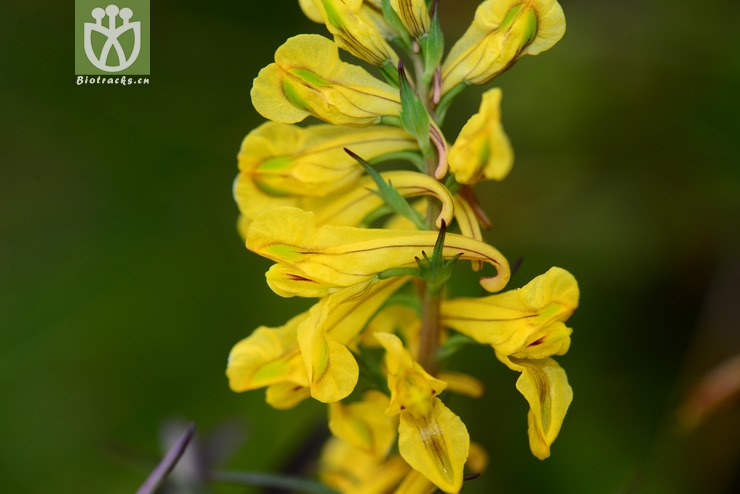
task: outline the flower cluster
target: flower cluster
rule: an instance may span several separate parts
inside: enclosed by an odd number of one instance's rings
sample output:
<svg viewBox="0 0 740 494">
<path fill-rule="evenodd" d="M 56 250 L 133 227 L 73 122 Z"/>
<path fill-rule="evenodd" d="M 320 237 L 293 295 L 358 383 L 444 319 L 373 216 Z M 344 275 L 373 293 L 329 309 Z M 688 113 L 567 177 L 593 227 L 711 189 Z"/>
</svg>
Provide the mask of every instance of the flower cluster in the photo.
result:
<svg viewBox="0 0 740 494">
<path fill-rule="evenodd" d="M 328 423 L 332 434 L 319 461 L 321 481 L 342 492 L 401 493 L 459 492 L 467 470 L 476 474 L 485 467 L 486 455 L 470 438 L 465 424 L 446 404 L 450 392 L 479 397 L 484 387 L 477 379 L 444 367 L 448 356 L 462 347 L 461 341 L 490 345 L 501 362 L 520 375 L 515 385 L 530 405 L 528 426 L 531 451 L 540 459 L 548 457 L 573 395 L 565 374 L 552 357 L 568 351 L 571 329 L 564 324 L 578 305 L 579 290 L 571 273 L 555 267 L 518 289 L 504 291 L 511 274 L 507 258 L 483 240 L 481 229 L 489 226 L 472 187 L 483 180 L 503 180 L 513 165 L 513 153 L 500 119 L 501 89 L 490 89 L 483 96 L 479 112 L 471 117 L 451 146 L 441 129 L 445 114 L 458 93 L 467 86 L 487 83 L 524 55 L 535 55 L 553 46 L 563 35 L 566 21 L 556 0 L 483 0 L 472 23 L 443 60 L 444 42 L 436 3 L 423 0 L 299 0 L 300 7 L 310 19 L 324 24 L 334 40 L 318 35 L 299 35 L 287 40 L 254 81 L 251 96 L 255 109 L 269 121 L 247 135 L 238 154 L 239 173 L 233 190 L 241 213 L 239 227 L 248 249 L 275 262 L 266 273 L 267 284 L 278 296 L 316 298 L 315 305 L 276 328 L 260 327 L 233 347 L 226 374 L 234 392 L 266 388 L 266 402 L 278 409 L 290 408 L 309 397 L 328 404 Z M 487 296 L 454 299 L 446 284 L 459 260 L 470 260 L 474 270 L 491 270 L 479 281 Z M 340 58 L 340 49 L 377 68 L 377 76 Z M 309 116 L 325 123 L 296 126 Z"/>
</svg>

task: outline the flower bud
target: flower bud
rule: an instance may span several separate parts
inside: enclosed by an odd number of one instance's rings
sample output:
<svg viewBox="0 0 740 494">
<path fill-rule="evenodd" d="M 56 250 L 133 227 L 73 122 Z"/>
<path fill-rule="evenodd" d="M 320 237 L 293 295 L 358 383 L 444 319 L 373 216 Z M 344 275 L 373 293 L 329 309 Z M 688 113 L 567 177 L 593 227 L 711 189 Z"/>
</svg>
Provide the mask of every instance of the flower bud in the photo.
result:
<svg viewBox="0 0 740 494">
<path fill-rule="evenodd" d="M 461 39 L 453 46 L 442 68 L 443 85 L 441 92 L 445 93 L 462 83 L 473 84 L 484 84 L 505 70 L 519 58 L 524 55 L 536 55 L 552 47 L 565 33 L 565 19 L 560 5 L 554 0 L 486 0 L 478 8 L 473 22 Z"/>
<path fill-rule="evenodd" d="M 359 58 L 377 66 L 390 65 L 394 67 L 398 59 L 395 52 L 388 44 L 379 30 L 374 20 L 363 6 L 363 2 L 354 0 L 311 0 L 311 8 L 306 12 L 309 17 L 315 19 L 316 13 L 332 34 L 337 45 Z M 305 12 L 306 10 L 306 2 L 302 2 Z"/>
<path fill-rule="evenodd" d="M 389 0 L 393 9 L 398 15 L 403 24 L 411 35 L 417 39 L 429 31 L 431 21 L 430 18 L 427 5 L 425 0 Z"/>
</svg>

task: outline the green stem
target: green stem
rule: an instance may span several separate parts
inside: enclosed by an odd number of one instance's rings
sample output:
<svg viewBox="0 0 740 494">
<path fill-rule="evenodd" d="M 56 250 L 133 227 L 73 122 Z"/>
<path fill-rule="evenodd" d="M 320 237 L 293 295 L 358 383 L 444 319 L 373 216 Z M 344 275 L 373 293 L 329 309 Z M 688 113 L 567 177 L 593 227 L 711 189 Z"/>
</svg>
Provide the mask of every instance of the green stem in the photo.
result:
<svg viewBox="0 0 740 494">
<path fill-rule="evenodd" d="M 438 371 L 437 355 L 439 350 L 441 290 L 434 291 L 427 283 L 420 284 L 419 295 L 422 303 L 421 312 L 422 324 L 420 338 L 419 352 L 417 359 L 420 365 L 428 372 L 433 375 Z M 429 115 L 434 115 L 433 106 L 429 96 L 430 86 L 424 79 L 425 68 L 421 53 L 411 53 L 410 58 L 413 63 L 417 94 Z M 437 167 L 437 153 L 429 141 L 424 144 L 420 143 L 422 154 L 426 163 L 426 173 L 434 178 L 434 173 Z M 429 201 L 427 210 L 426 221 L 430 230 L 436 230 L 435 222 L 440 210 L 440 205 L 435 201 Z"/>
<path fill-rule="evenodd" d="M 440 292 L 435 293 L 425 285 L 422 289 L 422 324 L 419 351 L 419 364 L 428 372 L 433 375 L 437 372 L 438 361 L 437 356 L 439 348 L 440 320 L 440 307 L 441 297 Z"/>
<path fill-rule="evenodd" d="M 432 116 L 429 98 L 429 87 L 424 80 L 424 67 L 422 59 L 418 54 L 413 54 L 412 59 L 414 70 L 414 80 L 416 84 L 416 90 L 419 97 L 428 113 Z"/>
</svg>

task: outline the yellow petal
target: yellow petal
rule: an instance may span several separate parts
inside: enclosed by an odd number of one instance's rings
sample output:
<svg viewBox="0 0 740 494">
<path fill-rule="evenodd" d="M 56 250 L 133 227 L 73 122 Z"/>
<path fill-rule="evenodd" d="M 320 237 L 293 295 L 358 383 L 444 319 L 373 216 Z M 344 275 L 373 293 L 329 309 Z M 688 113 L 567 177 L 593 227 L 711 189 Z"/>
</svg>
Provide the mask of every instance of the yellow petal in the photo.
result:
<svg viewBox="0 0 740 494">
<path fill-rule="evenodd" d="M 235 345 L 230 354 L 226 373 L 229 379 L 229 384 L 232 390 L 239 392 L 258 388 L 274 384 L 287 382 L 304 386 L 308 384 L 305 371 L 302 364 L 296 339 L 298 325 L 308 316 L 304 313 L 293 318 L 281 327 L 275 328 L 259 327 L 252 334 Z"/>
<path fill-rule="evenodd" d="M 360 332 L 366 325 L 368 321 L 388 299 L 392 295 L 400 288 L 409 281 L 410 277 L 399 276 L 379 281 L 374 279 L 367 283 L 360 284 L 344 289 L 323 301 L 330 310 L 325 325 L 324 330 L 342 344 L 348 345 L 357 339 Z M 308 323 L 302 321 L 302 326 Z"/>
<path fill-rule="evenodd" d="M 343 399 L 352 392 L 357 382 L 359 374 L 358 366 L 354 357 L 349 349 L 326 334 L 318 333 L 311 338 L 298 339 L 303 352 L 310 360 L 311 370 L 307 369 L 311 386 L 311 396 L 320 401 L 328 403 Z"/>
<path fill-rule="evenodd" d="M 341 127 L 332 125 L 316 125 L 303 128 L 279 123 L 267 122 L 248 134 L 242 144 L 238 158 L 240 172 L 234 184 L 234 195 L 242 215 L 244 224 L 248 225 L 256 215 L 265 210 L 283 206 L 309 207 L 305 202 L 318 202 L 317 206 L 323 204 L 314 197 L 323 197 L 352 186 L 362 173 L 362 167 L 343 150 L 349 148 L 369 160 L 385 154 L 417 149 L 416 141 L 400 128 L 380 125 L 364 128 Z"/>
<path fill-rule="evenodd" d="M 438 394 L 446 388 L 446 383 L 431 376 L 417 363 L 413 359 L 397 336 L 387 333 L 376 333 L 375 337 L 381 344 L 386 352 L 385 362 L 386 366 L 388 385 L 391 392 L 391 399 L 386 414 L 395 415 L 401 413 L 418 417 L 424 417 L 432 413 L 433 401 Z"/>
<path fill-rule="evenodd" d="M 484 93 L 479 112 L 470 118 L 461 131 L 455 143 L 450 150 L 448 158 L 450 169 L 455 175 L 457 182 L 465 184 L 473 184 L 483 179 L 501 180 L 507 176 L 513 164 L 513 152 L 510 142 L 501 125 L 500 116 L 501 89 L 495 88 Z"/>
<path fill-rule="evenodd" d="M 336 289 L 325 284 L 321 284 L 304 276 L 300 273 L 290 266 L 283 264 L 274 264 L 266 273 L 266 280 L 269 287 L 277 294 L 283 297 L 290 297 L 297 296 L 313 298 L 324 297 L 336 291 Z"/>
<path fill-rule="evenodd" d="M 363 483 L 367 477 L 376 471 L 380 462 L 377 458 L 370 454 L 359 450 L 348 443 L 333 436 L 327 442 L 322 450 L 319 461 L 319 475 L 322 482 L 340 492 L 349 492 Z"/>
<path fill-rule="evenodd" d="M 398 456 L 393 456 L 383 462 L 375 457 L 356 448 L 348 443 L 337 438 L 331 438 L 323 448 L 319 462 L 319 475 L 322 482 L 340 492 L 350 494 L 387 494 L 407 473 L 410 467 Z"/>
<path fill-rule="evenodd" d="M 411 470 L 405 477 L 404 479 L 394 492 L 394 494 L 432 494 L 437 491 L 436 486 L 428 479 L 419 472 L 415 470 Z"/>
<path fill-rule="evenodd" d="M 308 311 L 308 316 L 300 322 L 297 331 L 297 338 L 302 353 L 312 397 L 320 401 L 329 403 L 341 400 L 350 394 L 357 383 L 359 371 L 356 361 L 347 346 L 360 332 L 374 312 L 407 280 L 401 277 L 377 282 L 373 280 L 343 289 L 321 300 Z"/>
<path fill-rule="evenodd" d="M 381 66 L 387 64 L 395 66 L 398 60 L 397 55 L 386 41 L 371 17 L 367 17 L 361 1 L 351 0 L 313 0 L 314 7 L 320 14 L 328 30 L 334 35 L 334 39 L 338 46 L 359 58 L 374 65 Z"/>
<path fill-rule="evenodd" d="M 369 214 L 383 206 L 384 202 L 377 194 L 378 188 L 371 177 L 365 177 L 346 193 L 334 195 L 330 200 L 304 201 L 304 209 L 316 212 L 316 224 L 325 224 L 355 226 L 360 224 Z M 407 171 L 391 171 L 380 173 L 384 180 L 391 183 L 401 196 L 408 198 L 418 197 L 423 195 L 435 197 L 441 202 L 441 210 L 436 219 L 437 226 L 441 227 L 442 222 L 450 224 L 454 216 L 454 206 L 453 197 L 445 186 L 432 177 L 417 172 Z"/>
<path fill-rule="evenodd" d="M 442 67 L 443 79 L 442 93 L 446 92 L 462 83 L 473 84 L 483 84 L 505 70 L 522 55 L 536 55 L 552 47 L 565 33 L 565 19 L 560 5 L 554 0 L 485 0 L 477 9 L 473 23 L 451 50 Z"/>
<path fill-rule="evenodd" d="M 393 28 L 390 27 L 385 18 L 382 11 L 382 0 L 365 0 L 362 5 L 362 11 L 366 18 L 372 22 L 385 39 L 390 40 L 395 39 L 397 35 Z"/>
<path fill-rule="evenodd" d="M 399 230 L 414 231 L 418 230 L 417 226 L 405 216 L 397 214 L 393 214 L 383 224 L 383 228 L 391 230 Z M 420 200 L 416 201 L 411 204 L 412 208 L 418 212 L 423 216 L 427 214 L 429 205 L 428 201 L 425 197 Z M 454 203 L 454 195 L 453 197 L 453 205 Z"/>
<path fill-rule="evenodd" d="M 328 290 L 349 286 L 365 281 L 388 269 L 415 265 L 415 259 L 423 251 L 431 253 L 437 239 L 437 232 L 413 232 L 326 225 L 316 228 L 314 214 L 294 208 L 279 208 L 259 214 L 250 226 L 247 237 L 247 248 L 261 255 L 284 265 L 281 272 L 284 278 L 290 275 L 308 282 L 313 293 L 316 286 L 324 287 Z M 481 260 L 496 267 L 497 276 L 481 278 L 480 283 L 487 291 L 499 291 L 508 281 L 510 274 L 508 262 L 496 249 L 486 244 L 455 234 L 447 234 L 443 251 L 444 258 L 460 255 L 460 259 Z M 276 293 L 289 296 L 278 291 Z"/>
<path fill-rule="evenodd" d="M 385 462 L 376 470 L 371 472 L 360 486 L 350 490 L 340 491 L 349 494 L 387 494 L 410 470 L 408 465 L 400 456 L 393 456 Z"/>
<path fill-rule="evenodd" d="M 242 240 L 246 242 L 246 236 L 249 225 L 252 221 L 243 215 L 239 215 L 237 222 L 237 231 Z"/>
<path fill-rule="evenodd" d="M 427 2 L 424 0 L 390 0 L 390 4 L 393 9 L 398 15 L 400 19 L 406 28 L 413 37 L 418 39 L 423 35 L 428 32 L 431 21 L 428 10 Z"/>
<path fill-rule="evenodd" d="M 299 0 L 299 5 L 302 10 L 307 17 L 314 22 L 319 23 L 323 23 L 323 19 L 321 11 L 315 6 L 313 0 Z"/>
<path fill-rule="evenodd" d="M 275 53 L 275 63 L 264 68 L 255 79 L 251 93 L 252 101 L 257 111 L 267 119 L 283 123 L 296 123 L 311 115 L 336 125 L 364 126 L 380 123 L 382 116 L 400 116 L 400 95 L 395 88 L 376 79 L 362 68 L 340 61 L 337 47 L 332 41 L 317 35 L 298 35 L 288 40 Z"/>
<path fill-rule="evenodd" d="M 357 5 L 360 6 L 361 14 L 365 19 L 369 20 L 382 35 L 386 39 L 390 40 L 395 37 L 395 33 L 388 25 L 382 13 L 382 0 L 352 0 L 347 2 L 352 10 L 357 11 Z M 314 0 L 299 0 L 299 3 L 304 13 L 308 18 L 317 23 L 324 23 L 324 19 L 321 11 L 314 4 Z"/>
<path fill-rule="evenodd" d="M 565 270 L 554 267 L 544 274 L 537 277 L 521 288 L 486 297 L 476 298 L 461 298 L 444 301 L 441 310 L 443 323 L 447 326 L 468 335 L 482 343 L 489 344 L 500 354 L 524 358 L 542 358 L 547 356 L 564 354 L 569 347 L 571 330 L 563 324 L 578 306 L 579 290 L 575 278 Z"/>
<path fill-rule="evenodd" d="M 454 198 L 455 215 L 461 235 L 483 243 L 483 237 L 479 222 L 473 209 L 467 201 L 467 200 L 457 194 Z M 478 271 L 482 269 L 483 265 L 482 261 L 471 261 L 473 271 Z"/>
<path fill-rule="evenodd" d="M 308 387 L 289 383 L 279 383 L 268 386 L 266 392 L 266 402 L 274 408 L 283 410 L 292 408 L 310 396 L 310 392 Z"/>
<path fill-rule="evenodd" d="M 299 195 L 304 196 L 324 196 L 349 185 L 362 174 L 362 168 L 343 150 L 348 147 L 369 161 L 384 154 L 417 149 L 416 141 L 401 128 L 381 125 L 364 128 L 355 128 L 330 125 L 317 125 L 306 127 L 267 122 L 249 133 L 243 142 L 238 157 L 240 176 L 238 180 L 252 180 L 263 193 L 273 196 Z"/>
<path fill-rule="evenodd" d="M 434 398 L 431 414 L 421 417 L 416 417 L 409 413 L 401 414 L 399 429 L 399 450 L 401 455 L 413 468 L 421 473 L 444 492 L 456 493 L 461 489 L 463 478 L 463 468 L 468 455 L 469 445 L 469 436 L 464 423 L 437 398 Z"/>
<path fill-rule="evenodd" d="M 534 456 L 542 460 L 550 456 L 550 448 L 560 430 L 573 396 L 572 389 L 569 384 L 565 372 L 553 359 L 547 358 L 539 360 L 510 358 L 497 354 L 498 358 L 512 369 L 522 373 L 516 384 L 517 388 L 529 403 L 530 409 L 528 416 L 528 433 L 531 450 Z"/>
<path fill-rule="evenodd" d="M 256 110 L 267 119 L 283 123 L 295 123 L 303 120 L 312 114 L 307 108 L 305 104 L 296 104 L 295 99 L 291 99 L 291 95 L 287 94 L 284 85 L 284 80 L 289 76 L 275 62 L 263 68 L 253 82 L 253 86 L 250 92 L 252 103 Z"/>
<path fill-rule="evenodd" d="M 370 454 L 379 459 L 383 459 L 395 441 L 397 426 L 396 420 L 384 413 L 389 403 L 388 397 L 383 393 L 371 390 L 364 393 L 362 401 L 352 403 L 348 405 L 338 402 L 329 405 L 329 427 L 333 435 L 352 445 L 356 448 Z"/>
<path fill-rule="evenodd" d="M 475 398 L 480 398 L 484 393 L 485 389 L 482 383 L 477 379 L 469 375 L 463 373 L 448 371 L 443 371 L 438 373 L 439 379 L 447 383 L 447 389 L 453 392 Z"/>
</svg>

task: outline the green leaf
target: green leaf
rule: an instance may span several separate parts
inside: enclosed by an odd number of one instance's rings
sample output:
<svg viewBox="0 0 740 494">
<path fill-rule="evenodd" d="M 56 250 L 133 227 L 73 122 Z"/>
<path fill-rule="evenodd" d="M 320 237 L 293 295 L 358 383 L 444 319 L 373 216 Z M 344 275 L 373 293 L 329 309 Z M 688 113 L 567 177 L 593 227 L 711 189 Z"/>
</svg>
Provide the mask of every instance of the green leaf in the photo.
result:
<svg viewBox="0 0 740 494">
<path fill-rule="evenodd" d="M 400 116 L 402 125 L 404 129 L 417 139 L 422 151 L 430 147 L 430 118 L 423 103 L 411 86 L 406 75 L 403 65 L 403 61 L 399 61 L 398 70 L 400 84 L 401 112 Z"/>
<path fill-rule="evenodd" d="M 432 81 L 435 72 L 441 62 L 444 50 L 444 37 L 439 18 L 438 11 L 438 2 L 434 3 L 434 11 L 432 16 L 430 30 L 419 41 L 421 46 L 424 59 L 424 71 L 423 80 L 424 84 L 429 85 Z"/>
<path fill-rule="evenodd" d="M 380 174 L 365 160 L 347 148 L 343 149 L 362 166 L 375 183 L 379 190 L 373 192 L 377 195 L 395 212 L 405 217 L 414 223 L 417 228 L 424 231 L 428 228 L 426 223 L 420 213 L 414 209 L 398 191 L 393 187 L 391 182 L 386 182 Z"/>
</svg>

